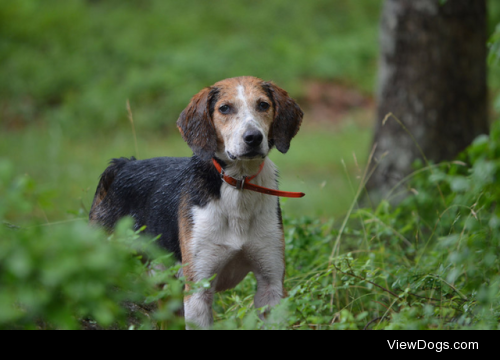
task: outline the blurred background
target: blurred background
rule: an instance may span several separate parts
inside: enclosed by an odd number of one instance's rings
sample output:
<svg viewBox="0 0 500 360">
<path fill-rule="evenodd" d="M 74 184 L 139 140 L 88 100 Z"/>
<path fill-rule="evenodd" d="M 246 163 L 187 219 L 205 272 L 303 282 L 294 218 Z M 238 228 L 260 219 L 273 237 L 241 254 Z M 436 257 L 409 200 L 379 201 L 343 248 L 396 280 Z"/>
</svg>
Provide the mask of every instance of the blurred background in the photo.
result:
<svg viewBox="0 0 500 360">
<path fill-rule="evenodd" d="M 47 223 L 87 216 L 99 176 L 111 158 L 132 155 L 142 159 L 159 156 L 191 156 L 191 151 L 181 138 L 175 125 L 178 116 L 195 93 L 217 81 L 234 76 L 251 75 L 273 81 L 290 93 L 306 112 L 303 125 L 286 156 L 274 150 L 271 157 L 280 169 L 282 190 L 306 192 L 307 198 L 283 201 L 284 211 L 293 216 L 307 215 L 328 218 L 343 214 L 352 202 L 371 149 L 376 115 L 375 95 L 379 52 L 379 22 L 383 0 L 240 1 L 166 0 L 0 0 L 0 156 L 14 161 L 16 173 L 27 174 L 36 181 L 40 193 L 33 214 Z M 488 0 L 488 34 L 500 21 L 500 3 L 496 0 Z M 489 69 L 488 86 L 493 99 L 500 89 L 500 74 L 498 67 Z M 126 106 L 129 100 L 138 142 L 136 149 Z M 495 113 L 495 106 L 491 101 L 490 112 Z"/>
</svg>

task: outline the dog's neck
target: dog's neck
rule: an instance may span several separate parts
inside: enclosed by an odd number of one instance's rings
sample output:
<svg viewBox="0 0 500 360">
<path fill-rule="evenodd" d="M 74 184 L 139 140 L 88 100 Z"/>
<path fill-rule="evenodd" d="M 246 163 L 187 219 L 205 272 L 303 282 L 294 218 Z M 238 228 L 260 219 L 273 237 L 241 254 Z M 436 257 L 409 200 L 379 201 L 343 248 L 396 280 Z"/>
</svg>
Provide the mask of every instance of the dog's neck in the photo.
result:
<svg viewBox="0 0 500 360">
<path fill-rule="evenodd" d="M 265 162 L 267 158 L 259 158 L 248 160 L 232 160 L 228 158 L 225 154 L 216 154 L 216 158 L 222 160 L 225 173 L 229 176 L 237 179 L 241 179 L 244 177 L 252 176 L 258 173 L 263 162 Z"/>
</svg>

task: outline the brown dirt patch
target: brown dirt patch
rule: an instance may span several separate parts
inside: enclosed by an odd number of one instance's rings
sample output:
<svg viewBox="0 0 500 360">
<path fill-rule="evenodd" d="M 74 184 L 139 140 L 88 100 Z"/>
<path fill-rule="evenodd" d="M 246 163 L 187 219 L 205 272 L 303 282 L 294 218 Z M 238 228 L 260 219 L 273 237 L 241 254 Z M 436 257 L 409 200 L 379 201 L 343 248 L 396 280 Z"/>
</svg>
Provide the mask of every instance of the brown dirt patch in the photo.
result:
<svg viewBox="0 0 500 360">
<path fill-rule="evenodd" d="M 316 81 L 306 81 L 304 95 L 298 99 L 308 119 L 308 123 L 325 124 L 338 124 L 346 116 L 356 111 L 374 112 L 375 106 L 374 98 L 364 94 L 356 89 L 340 84 L 332 82 Z"/>
</svg>

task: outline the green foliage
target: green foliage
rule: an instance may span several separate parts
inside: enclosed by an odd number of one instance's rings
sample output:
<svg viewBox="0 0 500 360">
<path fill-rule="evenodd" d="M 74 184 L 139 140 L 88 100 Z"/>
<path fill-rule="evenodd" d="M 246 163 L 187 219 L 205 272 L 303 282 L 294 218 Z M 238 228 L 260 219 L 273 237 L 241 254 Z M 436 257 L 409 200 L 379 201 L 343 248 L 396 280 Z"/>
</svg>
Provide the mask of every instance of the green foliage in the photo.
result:
<svg viewBox="0 0 500 360">
<path fill-rule="evenodd" d="M 215 302 L 217 329 L 461 329 L 498 329 L 500 319 L 500 186 L 500 121 L 492 125 L 490 136 L 480 136 L 457 161 L 419 168 L 400 186 L 413 194 L 394 208 L 384 201 L 375 209 L 358 209 L 349 215 L 347 226 L 341 230 L 335 222 L 324 222 L 303 217 L 291 220 L 285 213 L 287 268 L 286 286 L 290 295 L 278 306 L 269 312 L 266 322 L 261 321 L 253 304 L 256 283 L 254 277 L 248 277 L 235 290 L 219 295 Z M 124 222 L 111 237 L 80 222 L 47 226 L 29 221 L 33 207 L 47 196 L 26 176 L 16 177 L 12 162 L 0 161 L 0 215 L 3 223 L 0 232 L 0 328 L 78 328 L 89 318 L 101 327 L 155 328 L 163 324 L 169 328 L 182 328 L 184 323 L 174 313 L 181 305 L 183 284 L 174 276 L 180 268 L 171 263 L 171 257 L 148 245 L 152 242 L 129 230 L 130 223 Z M 135 312 L 131 319 L 129 303 L 146 305 L 162 302 L 161 308 L 151 312 Z M 156 271 L 154 276 L 146 276 L 147 269 L 156 268 L 161 263 L 166 271 Z M 11 216 L 25 223 L 20 227 L 10 224 L 7 220 Z M 331 252 L 338 239 L 340 246 L 338 251 Z M 141 254 L 147 254 L 149 261 L 143 264 Z M 197 286 L 209 286 L 207 280 Z"/>
<path fill-rule="evenodd" d="M 62 126 L 66 136 L 90 132 L 110 130 L 127 124 L 125 106 L 127 99 L 131 102 L 135 117 L 143 129 L 153 130 L 173 125 L 188 99 L 202 88 L 224 78 L 243 75 L 252 75 L 276 81 L 296 97 L 302 95 L 304 79 L 333 80 L 355 86 L 371 93 L 375 83 L 378 51 L 377 32 L 382 0 L 334 1 L 321 0 L 294 2 L 282 0 L 248 2 L 225 0 L 210 2 L 199 0 L 176 1 L 172 0 L 110 1 L 70 0 L 3 0 L 0 6 L 0 127 L 17 128 L 30 124 L 47 123 Z M 489 0 L 490 28 L 500 20 L 500 7 L 495 0 Z M 495 89 L 500 86 L 493 76 L 489 76 Z"/>
<path fill-rule="evenodd" d="M 165 255 L 145 240 L 139 240 L 138 233 L 129 230 L 131 223 L 128 218 L 119 225 L 115 234 L 109 237 L 100 230 L 92 228 L 82 221 L 75 221 L 68 224 L 50 225 L 27 221 L 20 227 L 5 221 L 5 214 L 13 212 L 28 214 L 32 209 L 32 204 L 43 199 L 43 193 L 38 193 L 34 181 L 24 176 L 16 177 L 11 163 L 2 159 L 0 163 L 0 291 L 0 329 L 78 329 L 92 324 L 104 328 L 121 328 L 132 326 L 144 328 L 157 327 L 159 323 L 169 321 L 171 327 L 183 327 L 182 321 L 174 316 L 174 310 L 180 308 L 183 290 L 182 282 L 173 277 L 178 269 L 172 266 L 171 255 Z M 148 270 L 161 264 L 169 269 L 154 276 L 147 276 Z M 162 307 L 154 311 L 145 311 L 154 301 L 159 298 L 163 299 Z M 146 254 L 150 261 L 141 261 Z"/>
<path fill-rule="evenodd" d="M 498 206 L 500 199 L 500 122 L 495 122 L 489 136 L 480 136 L 456 161 L 419 168 L 401 185 L 412 194 L 395 208 L 383 201 L 376 209 L 359 209 L 350 214 L 346 226 L 341 228 L 333 221 L 325 222 L 304 217 L 292 219 L 285 214 L 285 235 L 287 258 L 287 275 L 285 284 L 289 296 L 277 307 L 268 311 L 267 320 L 262 322 L 253 306 L 256 282 L 250 275 L 234 290 L 218 295 L 215 302 L 217 329 L 498 329 L 500 322 L 500 210 Z M 33 206 L 45 196 L 28 177 L 15 177 L 15 170 L 10 162 L 0 161 L 0 215 L 2 222 L 0 229 L 0 328 L 78 328 L 90 322 L 104 328 L 183 328 L 183 321 L 174 314 L 180 306 L 183 293 L 183 281 L 175 278 L 180 266 L 173 266 L 171 257 L 150 246 L 151 241 L 130 230 L 130 222 L 123 222 L 112 237 L 77 221 L 68 224 L 50 225 L 29 222 Z M 158 309 L 130 312 L 130 308 L 142 309 L 158 301 L 163 305 Z M 146 277 L 147 270 L 161 264 L 167 269 Z M 16 226 L 6 221 L 12 213 L 23 225 Z M 194 288 L 210 286 L 208 279 Z"/>
<path fill-rule="evenodd" d="M 130 99 L 136 120 L 140 121 L 143 129 L 156 129 L 173 124 L 191 97 L 201 89 L 219 80 L 233 76 L 252 75 L 275 81 L 295 95 L 300 95 L 303 78 L 337 79 L 343 82 L 356 83 L 367 91 L 371 91 L 375 77 L 377 50 L 376 46 L 377 22 L 381 0 L 292 2 L 283 0 L 246 2 L 226 0 L 211 2 L 200 0 L 170 1 L 162 0 L 125 1 L 51 0 L 5 0 L 0 3 L 0 113 L 3 124 L 13 127 L 42 122 L 61 125 L 66 134 L 76 134 L 93 129 L 108 130 L 127 123 L 125 104 Z"/>
</svg>

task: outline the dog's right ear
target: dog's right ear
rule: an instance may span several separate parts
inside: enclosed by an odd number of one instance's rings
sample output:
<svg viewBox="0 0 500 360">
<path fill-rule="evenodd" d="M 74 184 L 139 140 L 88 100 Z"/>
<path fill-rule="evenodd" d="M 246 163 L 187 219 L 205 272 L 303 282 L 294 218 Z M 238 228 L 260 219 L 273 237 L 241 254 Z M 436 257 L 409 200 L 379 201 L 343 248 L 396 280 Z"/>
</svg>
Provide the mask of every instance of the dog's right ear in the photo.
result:
<svg viewBox="0 0 500 360">
<path fill-rule="evenodd" d="M 263 82 L 263 87 L 272 101 L 275 108 L 275 116 L 271 127 L 270 138 L 272 142 L 280 152 L 285 153 L 289 150 L 291 140 L 298 132 L 302 123 L 303 113 L 296 101 L 291 98 L 286 91 L 271 82 Z"/>
<path fill-rule="evenodd" d="M 196 155 L 205 160 L 211 159 L 214 155 L 217 148 L 217 136 L 214 124 L 212 118 L 211 104 L 215 101 L 215 98 L 218 93 L 218 88 L 208 88 L 204 89 L 194 96 L 188 106 L 182 112 L 177 122 L 177 126 L 185 140 Z"/>
</svg>

